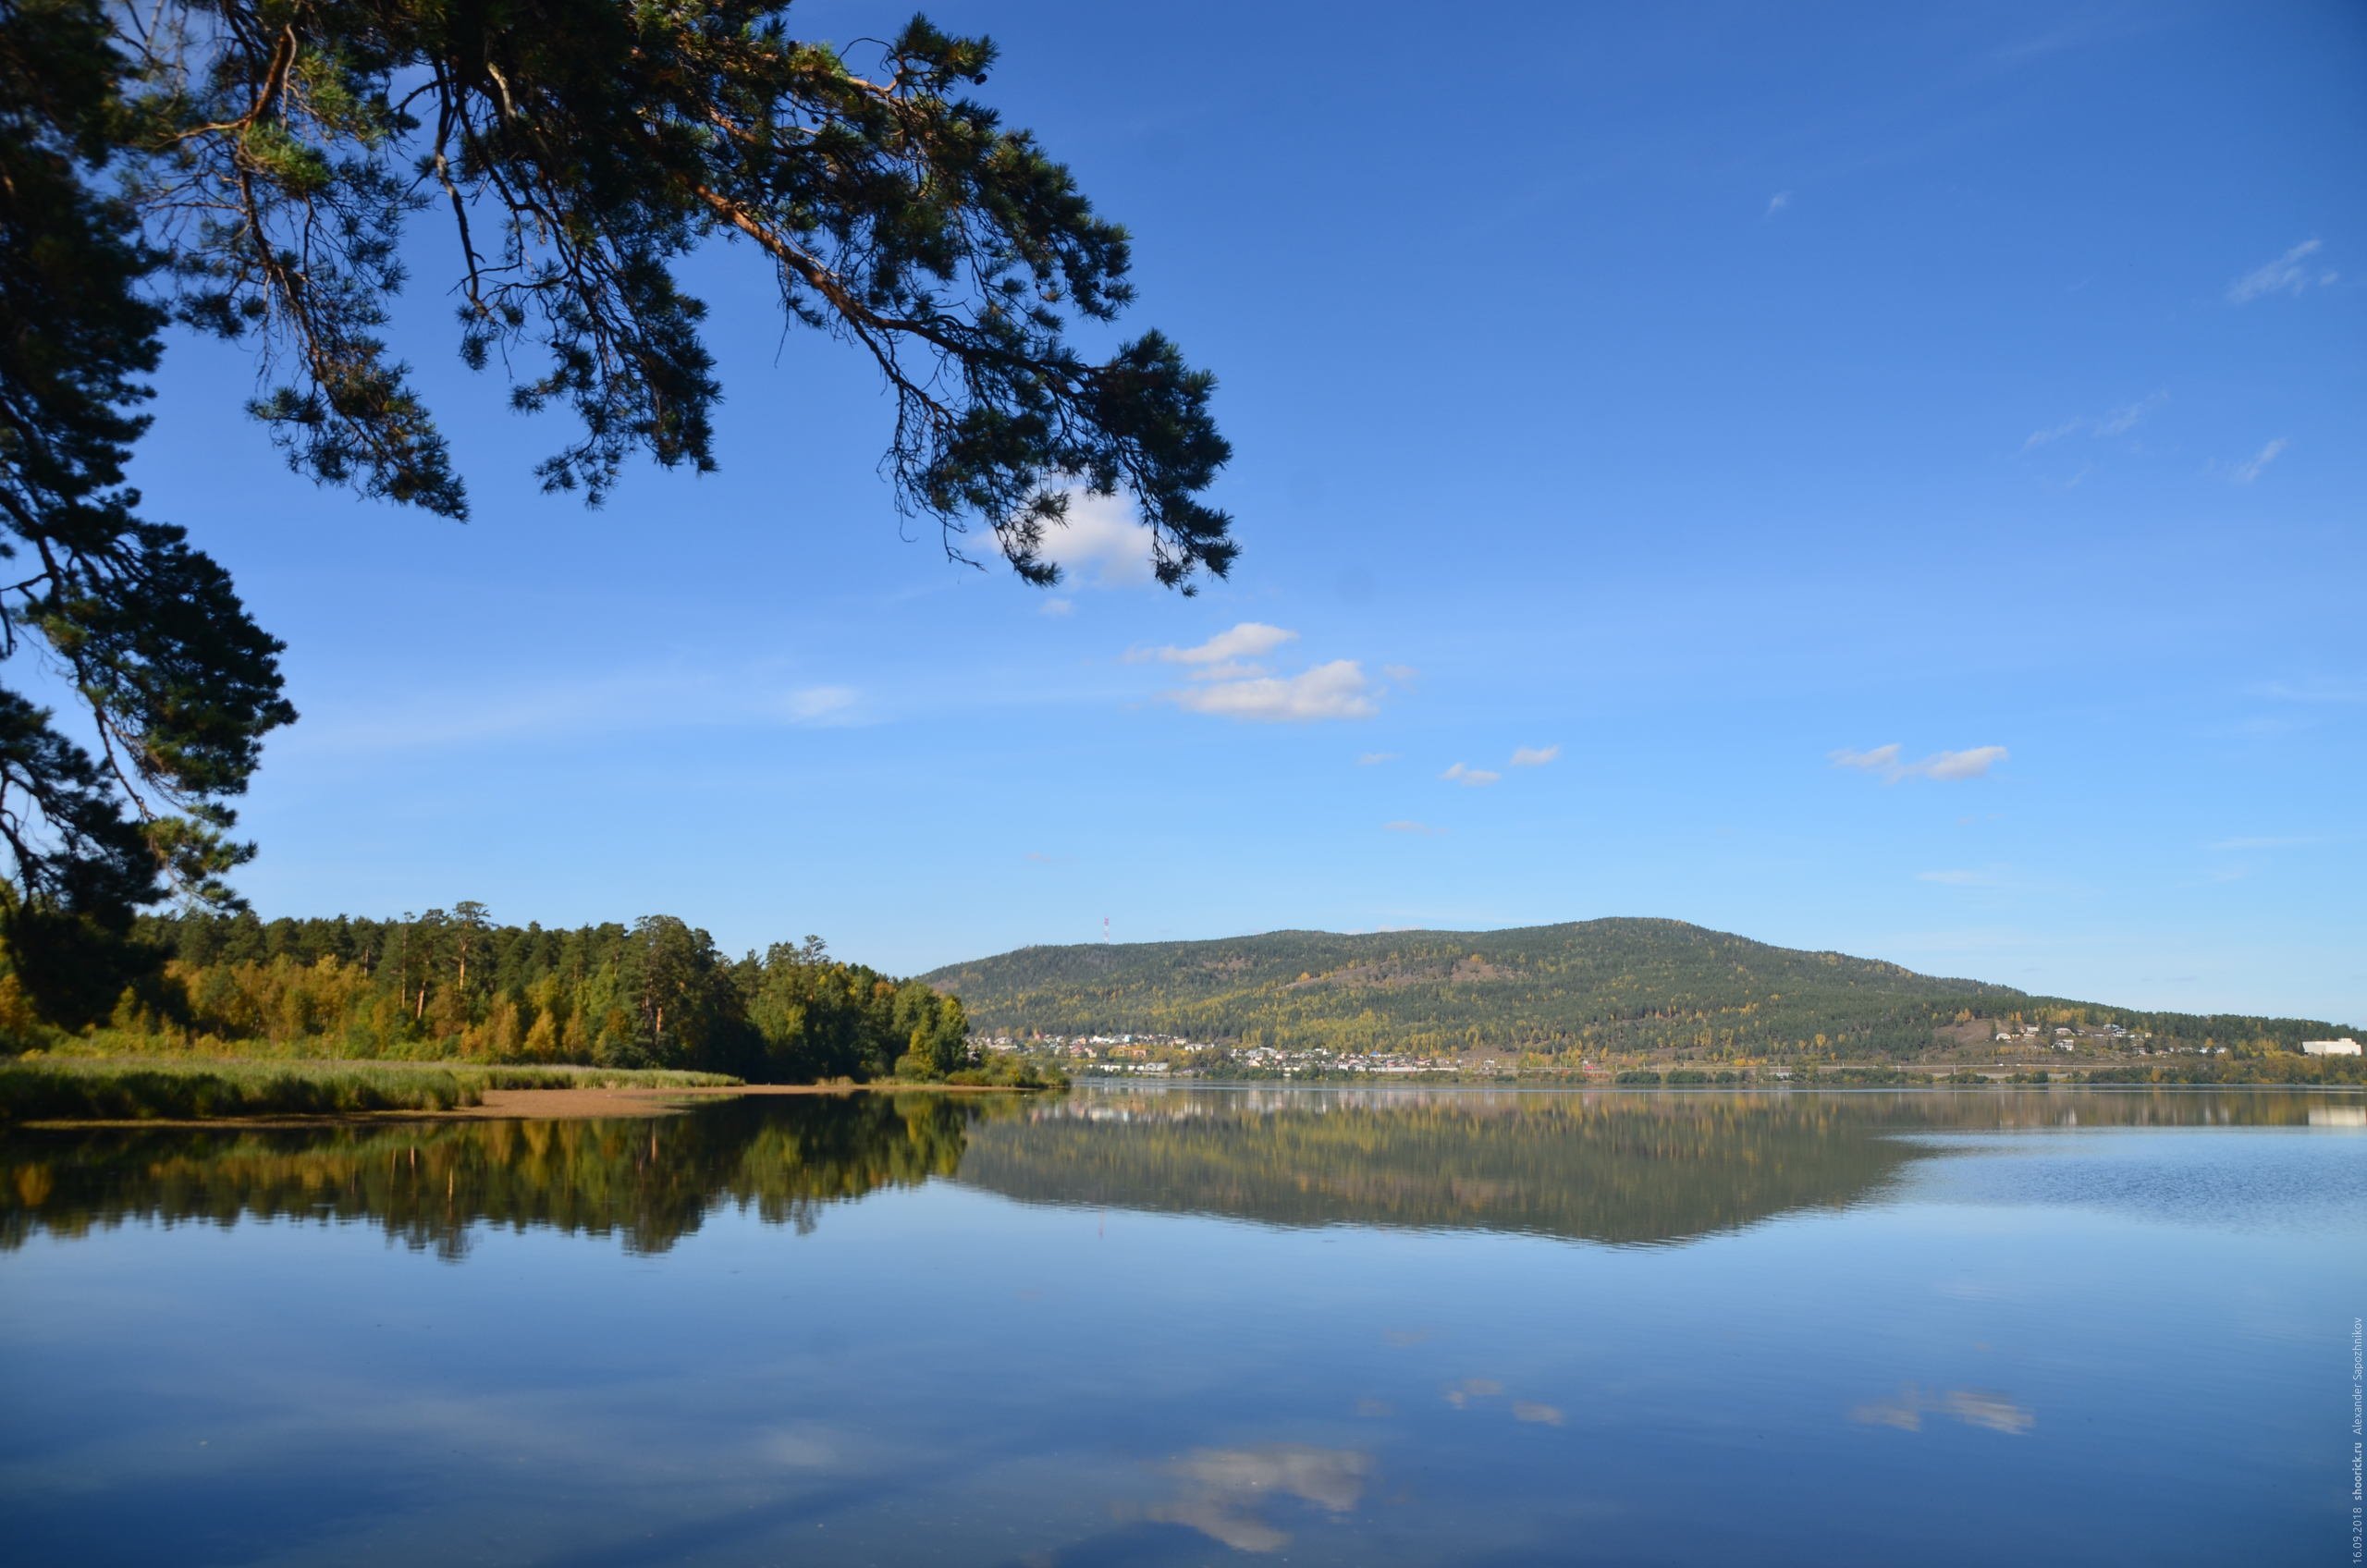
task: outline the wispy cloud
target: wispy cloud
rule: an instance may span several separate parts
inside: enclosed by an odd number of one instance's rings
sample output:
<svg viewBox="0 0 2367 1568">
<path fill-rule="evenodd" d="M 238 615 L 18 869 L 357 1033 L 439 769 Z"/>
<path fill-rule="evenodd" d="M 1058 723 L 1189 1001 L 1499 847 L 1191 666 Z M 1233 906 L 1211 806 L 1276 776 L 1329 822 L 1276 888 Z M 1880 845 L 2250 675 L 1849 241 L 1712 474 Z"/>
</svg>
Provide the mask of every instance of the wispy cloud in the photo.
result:
<svg viewBox="0 0 2367 1568">
<path fill-rule="evenodd" d="M 1865 750 L 1844 748 L 1828 753 L 1834 766 L 1877 773 L 1888 783 L 1915 776 L 1937 780 L 1958 780 L 1982 777 L 2008 757 L 2007 748 L 1993 745 L 1935 753 L 1912 763 L 1904 760 L 1900 744 L 1894 742 Z"/>
<path fill-rule="evenodd" d="M 1381 673 L 1388 680 L 1402 685 L 1410 683 L 1417 678 L 1418 670 L 1413 667 L 1398 663 L 1391 663 L 1381 666 Z"/>
<path fill-rule="evenodd" d="M 350 704 L 351 718 L 299 727 L 283 746 L 306 753 L 335 754 L 573 741 L 602 736 L 699 729 L 842 728 L 876 721 L 856 689 L 838 684 L 782 685 L 774 672 L 759 667 L 733 671 L 671 669 L 629 670 L 548 682 L 427 693 L 398 705 Z"/>
<path fill-rule="evenodd" d="M 1070 615 L 1074 608 L 1073 600 L 1061 597 L 1046 599 L 1040 607 L 1040 613 L 1049 617 L 1064 617 Z"/>
<path fill-rule="evenodd" d="M 1441 774 L 1441 778 L 1470 788 L 1486 787 L 1498 782 L 1502 777 L 1500 773 L 1483 769 L 1475 769 L 1461 762 L 1457 762 Z"/>
<path fill-rule="evenodd" d="M 1916 876 L 1916 880 L 1940 885 L 1960 887 L 1992 887 L 1999 885 L 2001 877 L 1996 872 L 1964 869 L 1948 869 L 1919 872 Z"/>
<path fill-rule="evenodd" d="M 2250 689 L 2251 694 L 2274 701 L 2307 704 L 2352 704 L 2367 702 L 2367 681 L 2351 680 L 2306 680 L 2300 681 L 2270 681 Z"/>
<path fill-rule="evenodd" d="M 2167 390 L 2158 390 L 2137 400 L 2096 416 L 2080 416 L 2030 433 L 2019 450 L 2027 453 L 2072 436 L 2084 435 L 2095 439 L 2105 439 L 2126 435 L 2142 423 L 2146 418 L 2170 399 Z"/>
<path fill-rule="evenodd" d="M 2293 848 L 2312 847 L 2326 842 L 2323 838 L 2312 836 L 2275 837 L 2253 836 L 2230 838 L 2214 842 L 2207 847 L 2213 851 L 2226 852 L 2254 851 Z"/>
<path fill-rule="evenodd" d="M 1776 217 L 1787 210 L 1792 203 L 1793 192 L 1789 190 L 1783 190 L 1775 193 L 1770 198 L 1763 216 L 1769 218 Z"/>
<path fill-rule="evenodd" d="M 2252 457 L 2236 465 L 2230 476 L 2233 483 L 2250 484 L 2289 447 L 2288 439 L 2278 437 L 2269 441 Z"/>
<path fill-rule="evenodd" d="M 1557 743 L 1539 748 L 1524 746 L 1515 748 L 1510 758 L 1510 766 L 1515 767 L 1531 767 L 1546 766 L 1556 760 L 1561 753 L 1562 747 Z"/>
<path fill-rule="evenodd" d="M 1892 742 L 1866 750 L 1844 748 L 1829 753 L 1829 760 L 1836 766 L 1896 774 L 1902 748 L 1899 743 Z"/>
<path fill-rule="evenodd" d="M 1298 632 L 1263 623 L 1245 622 L 1209 637 L 1205 643 L 1188 647 L 1166 646 L 1129 650 L 1124 658 L 1130 663 L 1160 662 L 1191 666 L 1221 665 L 1257 659 L 1298 638 Z"/>
<path fill-rule="evenodd" d="M 2166 390 L 2160 390 L 2132 403 L 2110 411 L 2095 423 L 2094 435 L 2099 437 L 2109 437 L 2124 434 L 2135 428 L 2147 415 L 2168 400 L 2169 395 Z"/>
<path fill-rule="evenodd" d="M 1341 658 L 1289 677 L 1267 676 L 1208 682 L 1194 688 L 1164 693 L 1167 699 L 1190 711 L 1251 722 L 1297 723 L 1367 718 L 1379 712 L 1373 685 L 1358 662 Z"/>
<path fill-rule="evenodd" d="M 2007 759 L 2008 752 L 2004 746 L 1990 745 L 1960 751 L 1937 753 L 1912 766 L 1909 770 L 1935 779 L 1949 780 L 1983 777 L 1997 764 Z"/>
<path fill-rule="evenodd" d="M 1361 766 L 1371 766 L 1400 760 L 1402 753 L 1392 752 L 1368 752 L 1358 755 L 1357 765 Z"/>
<path fill-rule="evenodd" d="M 852 688 L 834 685 L 821 685 L 791 690 L 779 699 L 780 715 L 793 723 L 805 724 L 844 722 L 856 705 L 858 695 Z"/>
<path fill-rule="evenodd" d="M 2314 238 L 2295 245 L 2279 257 L 2258 267 L 2233 281 L 2226 289 L 2227 301 L 2239 306 L 2273 294 L 2299 295 L 2313 285 L 2329 285 L 2338 280 L 2338 274 L 2312 260 L 2322 249 L 2322 241 Z"/>
<path fill-rule="evenodd" d="M 1447 829 L 1412 820 L 1401 819 L 1384 823 L 1381 827 L 1387 832 L 1417 836 L 1438 836 L 1443 834 Z"/>
</svg>

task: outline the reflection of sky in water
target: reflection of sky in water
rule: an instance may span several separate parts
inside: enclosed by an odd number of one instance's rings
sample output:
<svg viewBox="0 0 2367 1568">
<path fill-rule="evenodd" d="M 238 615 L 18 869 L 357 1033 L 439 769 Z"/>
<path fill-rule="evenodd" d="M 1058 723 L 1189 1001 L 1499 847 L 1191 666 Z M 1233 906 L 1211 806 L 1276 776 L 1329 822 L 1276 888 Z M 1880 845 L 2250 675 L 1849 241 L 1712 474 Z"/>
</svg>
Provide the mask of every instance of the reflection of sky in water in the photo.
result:
<svg viewBox="0 0 2367 1568">
<path fill-rule="evenodd" d="M 1759 1158 L 1811 1160 L 1753 1191 L 1807 1197 L 1678 1243 L 1634 1247 L 1490 1226 L 1505 1201 L 1520 1224 L 1692 1227 L 1726 1208 L 1687 1183 L 1736 1152 L 1691 1149 L 1662 1122 L 1602 1129 L 1632 1156 L 1539 1167 L 1631 1185 L 1617 1202 L 1479 1196 L 1468 1229 L 1435 1225 L 1430 1194 L 1394 1183 L 1344 1191 L 1378 1222 L 1300 1224 L 1284 1170 L 1175 1197 L 1171 1211 L 1025 1200 L 934 1177 L 940 1131 L 882 1116 L 893 1150 L 824 1134 L 701 1147 L 729 1203 L 666 1190 L 635 1207 L 637 1139 L 578 1172 L 582 1193 L 484 1199 L 623 1228 L 475 1225 L 460 1250 L 411 1251 L 434 1213 L 176 1225 L 139 1218 L 73 1239 L 36 1228 L 0 1257 L 0 1481 L 13 1562 L 1200 1564 L 1250 1556 L 1334 1565 L 1609 1562 L 2220 1563 L 2312 1561 L 2343 1520 L 2349 1320 L 2367 1301 L 2367 1139 L 2336 1131 L 2202 1129 L 1919 1136 L 1901 1179 L 1870 1190 L 1845 1184 L 1893 1165 L 1775 1136 L 1743 1145 Z M 882 1177 L 814 1207 L 751 1161 L 822 1149 Z M 1120 1187 L 1142 1178 L 1153 1145 L 1075 1145 Z M 253 1159 L 255 1180 L 319 1181 L 320 1170 Z M 1020 1148 L 1004 1165 L 1012 1183 L 1055 1174 Z"/>
<path fill-rule="evenodd" d="M 2313 1108 L 2311 1128 L 2134 1133 L 2119 1130 L 2007 1135 L 1961 1134 L 1913 1135 L 1907 1141 L 1955 1157 L 1917 1165 L 1903 1202 L 2006 1206 L 2076 1207 L 2182 1225 L 2286 1230 L 2298 1234 L 2332 1235 L 2355 1228 L 2367 1208 L 2367 1139 L 2345 1135 L 2348 1124 L 2318 1121 L 2323 1112 L 2361 1107 Z"/>
<path fill-rule="evenodd" d="M 1337 1515 L 1351 1513 L 1361 1500 L 1372 1464 L 1370 1455 L 1358 1451 L 1287 1444 L 1240 1450 L 1196 1450 L 1166 1467 L 1180 1480 L 1180 1497 L 1145 1511 L 1147 1520 L 1186 1525 L 1238 1551 L 1269 1553 L 1288 1545 L 1292 1536 L 1269 1519 L 1269 1511 L 1282 1499 L 1295 1499 Z"/>
</svg>

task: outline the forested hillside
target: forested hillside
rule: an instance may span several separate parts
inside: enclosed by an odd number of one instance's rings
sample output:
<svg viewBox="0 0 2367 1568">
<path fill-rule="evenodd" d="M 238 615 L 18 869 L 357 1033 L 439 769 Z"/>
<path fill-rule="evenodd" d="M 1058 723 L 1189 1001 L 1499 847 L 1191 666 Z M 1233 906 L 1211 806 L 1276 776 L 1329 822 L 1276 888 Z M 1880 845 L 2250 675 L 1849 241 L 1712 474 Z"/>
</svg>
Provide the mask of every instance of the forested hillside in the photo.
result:
<svg viewBox="0 0 2367 1568">
<path fill-rule="evenodd" d="M 107 1048 L 691 1068 L 770 1082 L 944 1076 L 964 1065 L 968 1025 L 961 1001 L 916 980 L 901 980 L 830 958 L 816 938 L 727 959 L 705 932 L 668 915 L 565 930 L 497 925 L 478 903 L 396 920 L 169 916 L 143 918 L 134 935 L 166 956 L 160 975 L 125 993 L 97 1043 Z M 34 1020 L 11 974 L 0 965 L 0 1040 L 18 1048 L 62 1040 Z"/>
<path fill-rule="evenodd" d="M 2331 1026 L 2304 1021 L 2153 1014 L 2029 996 L 2011 987 L 1918 974 L 1887 962 L 1775 947 L 1670 920 L 1609 919 L 1490 932 L 1421 931 L 1355 935 L 1289 931 L 1211 941 L 1036 947 L 935 971 L 922 978 L 962 998 L 975 1027 L 1000 1032 L 1163 1034 L 1206 1042 L 1343 1050 L 1489 1051 L 1570 1055 L 1678 1051 L 1711 1059 L 1796 1054 L 1837 1060 L 1918 1054 L 1936 1045 L 1944 1029 L 2009 1017 L 2050 1023 L 2116 1021 L 2166 1039 L 2294 1043 Z"/>
</svg>

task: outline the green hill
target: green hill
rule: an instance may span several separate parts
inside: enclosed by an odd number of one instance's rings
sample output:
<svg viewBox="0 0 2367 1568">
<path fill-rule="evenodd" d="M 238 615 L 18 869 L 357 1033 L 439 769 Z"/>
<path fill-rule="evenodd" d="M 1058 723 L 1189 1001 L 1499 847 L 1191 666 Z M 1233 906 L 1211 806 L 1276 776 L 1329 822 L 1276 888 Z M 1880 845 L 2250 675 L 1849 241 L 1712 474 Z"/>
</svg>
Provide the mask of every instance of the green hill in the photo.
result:
<svg viewBox="0 0 2367 1568">
<path fill-rule="evenodd" d="M 2043 998 L 1974 980 L 1927 976 L 1884 962 L 1780 948 L 1667 919 L 1610 919 L 1489 932 L 1417 931 L 1353 935 L 1293 930 L 1208 941 L 1032 947 L 935 971 L 922 978 L 961 997 L 976 1028 L 991 1031 L 1157 1034 L 1204 1042 L 1343 1050 L 1603 1052 L 1678 1051 L 1711 1058 L 1808 1052 L 1842 1059 L 1909 1055 L 1983 1033 L 1977 1022 L 2015 1018 L 2043 1023 L 2117 1023 L 2172 1040 L 2292 1044 L 2332 1027 L 2306 1021 L 2149 1013 Z"/>
</svg>

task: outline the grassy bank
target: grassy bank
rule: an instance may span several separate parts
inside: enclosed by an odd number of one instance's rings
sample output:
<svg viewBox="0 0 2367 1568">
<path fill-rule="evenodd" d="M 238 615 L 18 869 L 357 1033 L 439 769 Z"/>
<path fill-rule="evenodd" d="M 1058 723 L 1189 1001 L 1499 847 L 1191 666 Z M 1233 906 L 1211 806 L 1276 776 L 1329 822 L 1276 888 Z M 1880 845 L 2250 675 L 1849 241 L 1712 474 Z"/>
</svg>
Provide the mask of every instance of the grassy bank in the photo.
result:
<svg viewBox="0 0 2367 1568">
<path fill-rule="evenodd" d="M 197 1120 L 253 1116 L 333 1115 L 374 1111 L 440 1111 L 478 1105 L 488 1089 L 732 1086 L 740 1080 L 718 1074 L 673 1071 L 633 1071 L 563 1066 L 483 1066 L 435 1063 L 38 1057 L 0 1063 L 0 1122 L 32 1121 Z"/>
</svg>

